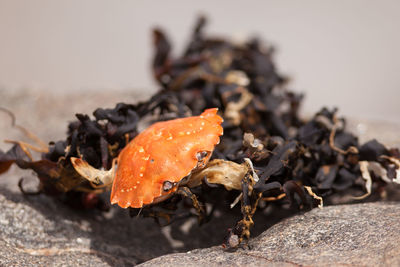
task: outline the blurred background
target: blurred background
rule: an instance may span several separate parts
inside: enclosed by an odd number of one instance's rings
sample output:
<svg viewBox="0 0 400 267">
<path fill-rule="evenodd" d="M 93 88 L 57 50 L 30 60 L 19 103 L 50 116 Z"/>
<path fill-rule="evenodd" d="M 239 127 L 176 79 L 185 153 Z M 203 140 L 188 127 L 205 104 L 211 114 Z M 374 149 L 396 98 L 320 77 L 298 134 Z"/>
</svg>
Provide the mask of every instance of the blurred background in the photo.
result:
<svg viewBox="0 0 400 267">
<path fill-rule="evenodd" d="M 129 95 L 133 90 L 148 94 L 157 91 L 158 87 L 153 80 L 150 69 L 152 54 L 151 31 L 154 26 L 160 26 L 168 33 L 176 55 L 180 53 L 188 40 L 197 15 L 202 14 L 208 16 L 209 22 L 206 30 L 209 34 L 227 36 L 239 40 L 257 36 L 276 48 L 275 61 L 280 72 L 291 77 L 289 88 L 306 94 L 303 110 L 304 114 L 312 114 L 323 106 L 338 107 L 342 116 L 400 123 L 400 37 L 399 33 L 400 19 L 400 1 L 372 1 L 364 0 L 342 1 L 335 0 L 279 1 L 243 1 L 239 4 L 232 1 L 132 1 L 74 0 L 64 1 L 42 0 L 34 1 L 0 0 L 0 89 L 3 96 L 26 90 L 35 90 L 42 93 L 71 94 L 83 92 L 126 91 Z"/>
</svg>

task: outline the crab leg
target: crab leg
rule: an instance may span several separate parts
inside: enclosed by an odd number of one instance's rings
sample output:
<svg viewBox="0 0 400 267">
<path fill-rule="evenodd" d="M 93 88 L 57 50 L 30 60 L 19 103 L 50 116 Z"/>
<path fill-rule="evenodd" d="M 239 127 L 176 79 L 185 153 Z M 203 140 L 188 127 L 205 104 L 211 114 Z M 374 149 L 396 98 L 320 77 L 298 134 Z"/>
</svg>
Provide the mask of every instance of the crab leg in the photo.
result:
<svg viewBox="0 0 400 267">
<path fill-rule="evenodd" d="M 130 208 L 129 213 L 130 217 L 137 217 L 140 215 L 142 215 L 144 217 L 150 217 L 154 219 L 159 226 L 164 226 L 169 225 L 172 221 L 173 212 L 159 211 L 158 210 L 146 209 L 141 208 L 138 213 L 137 211 L 138 209 L 136 209 Z M 165 225 L 164 225 L 160 222 L 160 218 L 162 218 L 166 221 Z"/>
<path fill-rule="evenodd" d="M 196 209 L 198 217 L 199 223 L 200 224 L 203 222 L 206 216 L 206 213 L 204 207 L 203 209 L 204 204 L 199 201 L 196 196 L 188 187 L 184 186 L 181 186 L 177 191 L 177 193 L 185 197 L 191 198 L 193 206 Z"/>
</svg>

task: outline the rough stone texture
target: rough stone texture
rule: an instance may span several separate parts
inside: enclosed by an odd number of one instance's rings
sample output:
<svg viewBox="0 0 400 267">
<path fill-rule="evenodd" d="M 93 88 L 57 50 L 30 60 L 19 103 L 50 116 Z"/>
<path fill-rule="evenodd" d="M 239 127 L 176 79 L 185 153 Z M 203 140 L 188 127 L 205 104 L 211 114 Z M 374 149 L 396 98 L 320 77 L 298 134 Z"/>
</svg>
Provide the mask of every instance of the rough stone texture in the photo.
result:
<svg viewBox="0 0 400 267">
<path fill-rule="evenodd" d="M 396 203 L 370 203 L 366 204 L 359 204 L 327 207 L 322 210 L 315 209 L 309 212 L 285 220 L 273 226 L 256 238 L 252 239 L 249 243 L 249 248 L 242 248 L 233 253 L 225 251 L 219 247 L 203 249 L 163 256 L 144 263 L 140 266 L 238 266 L 298 266 L 302 265 L 321 266 L 333 265 L 338 266 L 377 266 L 381 265 L 388 266 L 400 266 L 400 205 Z"/>
<path fill-rule="evenodd" d="M 166 253 L 170 246 L 167 240 L 162 234 L 160 227 L 156 228 L 152 223 L 145 220 L 141 223 L 127 219 L 127 214 L 119 214 L 114 217 L 117 219 L 109 219 L 94 212 L 87 213 L 74 211 L 44 196 L 37 197 L 26 197 L 9 192 L 5 190 L 0 190 L 0 240 L 2 249 L 0 253 L 0 262 L 2 266 L 25 266 L 31 264 L 35 265 L 58 266 L 64 265 L 73 266 L 83 265 L 104 266 L 115 266 L 132 265 Z M 147 237 L 147 246 L 143 246 L 143 237 L 137 235 L 141 232 L 145 232 Z M 155 250 L 149 250 L 150 245 Z"/>
<path fill-rule="evenodd" d="M 225 252 L 218 246 L 222 241 L 228 227 L 233 226 L 240 216 L 237 210 L 231 213 L 219 214 L 210 222 L 202 226 L 198 226 L 195 219 L 182 224 L 176 224 L 166 227 L 160 227 L 150 219 L 129 218 L 125 210 L 114 208 L 108 213 L 104 213 L 73 210 L 47 196 L 22 196 L 17 186 L 19 178 L 24 177 L 27 181 L 25 187 L 34 188 L 37 180 L 31 172 L 12 167 L 9 172 L 0 176 L 0 266 L 27 266 L 31 265 L 52 266 L 130 266 L 150 260 L 146 265 L 187 266 L 209 265 L 248 266 L 290 266 L 295 264 L 316 265 L 325 265 L 331 261 L 337 264 L 374 265 L 378 263 L 390 265 L 400 265 L 400 251 L 397 244 L 399 239 L 399 209 L 397 204 L 383 203 L 328 207 L 323 210 L 314 210 L 306 214 L 293 217 L 277 224 L 282 218 L 287 217 L 288 213 L 270 216 L 261 212 L 256 214 L 253 236 L 261 235 L 251 240 L 249 249 L 240 249 L 235 252 Z M 42 139 L 48 141 L 64 138 L 67 122 L 74 119 L 74 114 L 78 112 L 90 114 L 97 107 L 113 107 L 118 101 L 131 102 L 143 99 L 144 95 L 126 94 L 125 92 L 69 94 L 63 96 L 31 91 L 14 93 L 0 90 L 0 106 L 12 110 L 16 116 L 18 124 L 22 125 L 36 133 Z M 354 122 L 352 127 L 361 137 L 363 142 L 374 136 L 388 145 L 400 145 L 398 137 L 400 126 L 386 123 Z M 10 121 L 7 115 L 0 112 L 0 139 L 27 140 L 20 132 L 10 127 Z M 185 252 L 197 248 L 202 248 L 187 253 L 173 254 L 154 259 L 153 258 L 170 253 Z M 6 150 L 11 145 L 0 143 L 0 148 Z"/>
</svg>

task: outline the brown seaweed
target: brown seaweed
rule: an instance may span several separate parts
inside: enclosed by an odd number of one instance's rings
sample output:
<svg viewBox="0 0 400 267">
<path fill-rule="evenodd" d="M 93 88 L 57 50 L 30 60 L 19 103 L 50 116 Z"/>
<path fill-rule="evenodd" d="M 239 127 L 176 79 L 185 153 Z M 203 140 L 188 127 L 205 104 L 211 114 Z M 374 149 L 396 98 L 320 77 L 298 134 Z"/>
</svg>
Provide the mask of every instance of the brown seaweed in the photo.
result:
<svg viewBox="0 0 400 267">
<path fill-rule="evenodd" d="M 110 109 L 99 108 L 93 112 L 93 117 L 77 113 L 77 120 L 69 124 L 67 139 L 49 143 L 48 152 L 42 153 L 41 159 L 35 161 L 29 158 L 25 150 L 18 142 L 7 152 L 0 151 L 0 174 L 6 171 L 14 162 L 21 168 L 34 170 L 40 179 L 39 191 L 49 195 L 54 195 L 77 207 L 105 209 L 106 200 L 100 201 L 99 195 L 107 190 L 107 186 L 101 189 L 77 173 L 69 160 L 73 157 L 82 159 L 95 168 L 109 169 L 121 149 L 144 127 L 153 122 L 200 114 L 204 109 L 217 107 L 224 118 L 224 135 L 215 150 L 209 164 L 192 184 L 193 192 L 197 198 L 186 195 L 177 195 L 164 202 L 144 208 L 139 214 L 171 222 L 173 218 L 183 219 L 192 215 L 188 201 L 199 207 L 208 203 L 213 207 L 205 217 L 210 218 L 215 210 L 222 207 L 220 203 L 241 203 L 242 219 L 229 231 L 225 246 L 232 247 L 239 245 L 242 240 L 250 236 L 250 229 L 253 224 L 252 217 L 256 211 L 267 208 L 270 202 L 294 210 L 322 207 L 322 197 L 328 205 L 332 197 L 341 194 L 352 194 L 358 202 L 380 194 L 390 182 L 400 183 L 400 154 L 397 148 L 390 149 L 375 140 L 360 145 L 356 136 L 346 130 L 346 119 L 337 117 L 337 109 L 323 108 L 307 121 L 299 117 L 298 112 L 304 95 L 287 90 L 287 78 L 277 72 L 273 59 L 274 49 L 255 39 L 239 44 L 220 38 L 210 38 L 203 32 L 207 20 L 202 16 L 195 25 L 191 40 L 181 56 L 174 56 L 171 45 L 162 30 L 156 29 L 153 33 L 154 43 L 153 74 L 162 89 L 146 101 L 135 104 L 120 103 Z M 235 177 L 235 181 L 226 182 L 224 177 Z M 131 214 L 138 214 L 137 210 L 132 210 Z"/>
</svg>

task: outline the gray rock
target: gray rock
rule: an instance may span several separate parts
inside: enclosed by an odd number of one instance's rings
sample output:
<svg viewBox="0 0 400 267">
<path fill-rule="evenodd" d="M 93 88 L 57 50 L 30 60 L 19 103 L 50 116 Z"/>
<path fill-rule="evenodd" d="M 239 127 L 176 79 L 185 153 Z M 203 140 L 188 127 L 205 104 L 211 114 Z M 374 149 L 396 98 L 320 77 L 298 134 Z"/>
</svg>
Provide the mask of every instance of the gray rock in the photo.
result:
<svg viewBox="0 0 400 267">
<path fill-rule="evenodd" d="M 241 248 L 234 252 L 228 252 L 219 247 L 215 247 L 168 255 L 151 260 L 140 266 L 288 266 L 298 266 L 302 265 L 321 266 L 333 265 L 338 266 L 352 265 L 359 266 L 400 266 L 400 207 L 398 203 L 375 203 L 335 206 L 327 207 L 321 210 L 317 209 L 285 220 L 273 226 L 256 238 L 250 241 L 247 248 Z"/>
<path fill-rule="evenodd" d="M 161 227 L 151 218 L 130 218 L 127 211 L 117 207 L 113 207 L 110 212 L 102 213 L 98 211 L 78 210 L 72 209 L 55 199 L 45 195 L 35 196 L 25 196 L 18 192 L 14 192 L 4 187 L 0 187 L 0 248 L 0 266 L 25 266 L 30 265 L 63 266 L 89 265 L 98 266 L 132 266 L 162 255 L 177 252 L 185 252 L 192 249 L 209 247 L 221 244 L 227 228 L 233 226 L 240 217 L 238 210 L 223 214 L 219 214 L 205 225 L 199 226 L 195 218 L 179 221 L 169 226 Z M 281 217 L 270 220 L 260 213 L 256 218 L 258 223 L 254 233 L 260 233 L 267 227 L 278 221 Z M 17 181 L 18 177 L 12 169 L 7 175 Z"/>
<path fill-rule="evenodd" d="M 171 251 L 169 243 L 162 233 L 160 228 L 151 221 L 145 219 L 141 222 L 128 218 L 127 214 L 117 214 L 108 219 L 97 212 L 80 211 L 72 210 L 51 198 L 44 196 L 25 197 L 2 189 L 0 193 L 0 247 L 0 266 L 26 266 L 31 265 L 54 266 L 75 266 L 82 265 L 105 266 L 130 266 L 167 253 Z M 139 233 L 147 233 L 146 246 L 143 246 L 143 236 Z"/>
</svg>

